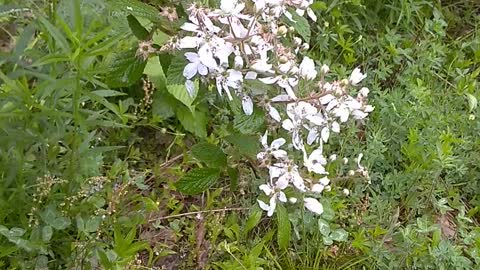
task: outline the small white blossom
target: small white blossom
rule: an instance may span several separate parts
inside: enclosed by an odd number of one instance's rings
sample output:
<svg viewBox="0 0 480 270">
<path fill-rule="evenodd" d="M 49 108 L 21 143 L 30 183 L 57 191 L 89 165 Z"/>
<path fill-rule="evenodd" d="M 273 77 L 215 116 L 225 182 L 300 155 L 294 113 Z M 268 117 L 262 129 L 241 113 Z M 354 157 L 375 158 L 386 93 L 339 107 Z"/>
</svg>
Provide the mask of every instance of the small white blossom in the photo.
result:
<svg viewBox="0 0 480 270">
<path fill-rule="evenodd" d="M 252 99 L 248 96 L 244 96 L 242 99 L 242 105 L 243 111 L 244 111 L 246 115 L 252 115 L 253 111 L 253 104 Z"/>
<path fill-rule="evenodd" d="M 349 196 L 350 195 L 350 191 L 348 189 L 344 188 L 343 191 L 342 191 L 345 196 Z"/>
<path fill-rule="evenodd" d="M 299 72 L 301 77 L 308 80 L 312 80 L 316 78 L 317 74 L 317 72 L 315 69 L 315 65 L 313 60 L 308 57 L 304 57 L 299 67 Z"/>
<path fill-rule="evenodd" d="M 355 86 L 359 83 L 364 79 L 368 76 L 367 75 L 362 73 L 361 74 L 360 67 L 359 69 L 358 67 L 354 69 L 350 76 L 349 81 L 353 86 Z"/>
</svg>

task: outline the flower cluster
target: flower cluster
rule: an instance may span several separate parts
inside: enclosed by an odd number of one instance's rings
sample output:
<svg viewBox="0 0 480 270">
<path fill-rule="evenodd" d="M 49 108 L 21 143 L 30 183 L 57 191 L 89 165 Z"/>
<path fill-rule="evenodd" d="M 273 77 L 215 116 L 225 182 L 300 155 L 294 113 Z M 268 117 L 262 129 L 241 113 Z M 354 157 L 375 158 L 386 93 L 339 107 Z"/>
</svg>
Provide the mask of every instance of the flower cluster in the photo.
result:
<svg viewBox="0 0 480 270">
<path fill-rule="evenodd" d="M 336 159 L 335 154 L 326 159 L 323 146 L 329 139 L 332 133 L 340 133 L 342 124 L 351 119 L 360 120 L 366 117 L 374 108 L 367 104 L 368 88 L 361 88 L 355 97 L 349 95 L 349 90 L 357 86 L 366 76 L 357 67 L 351 74 L 350 78 L 329 83 L 325 81 L 325 75 L 330 71 L 327 65 L 317 66 L 313 59 L 303 55 L 309 48 L 309 44 L 304 42 L 286 22 L 293 22 L 296 16 L 308 16 L 313 22 L 317 19 L 310 6 L 314 0 L 221 0 L 220 9 L 211 9 L 193 4 L 187 9 L 188 21 L 181 27 L 185 32 L 183 37 L 177 38 L 173 46 L 186 51 L 184 55 L 188 61 L 183 71 L 186 81 L 185 85 L 189 94 L 193 96 L 196 90 L 194 80 L 199 79 L 215 82 L 219 95 L 226 95 L 229 100 L 233 100 L 235 96 L 241 99 L 243 111 L 250 116 L 254 111 L 254 101 L 244 86 L 246 80 L 256 80 L 266 85 L 273 85 L 279 92 L 257 104 L 267 111 L 273 122 L 277 122 L 291 138 L 289 145 L 285 138 L 278 138 L 268 144 L 268 129 L 260 140 L 265 149 L 256 156 L 260 163 L 269 169 L 269 178 L 267 182 L 259 187 L 269 199 L 268 203 L 258 199 L 259 206 L 270 216 L 273 214 L 277 203 L 297 203 L 296 196 L 287 197 L 285 190 L 292 189 L 303 197 L 303 205 L 313 213 L 322 214 L 324 208 L 316 198 L 325 190 L 330 190 L 330 182 L 326 168 L 329 161 Z M 299 85 L 313 85 L 312 90 L 307 95 L 299 89 Z M 365 168 L 357 163 L 363 175 L 367 174 Z M 299 153 L 302 159 L 295 159 L 295 153 Z M 283 108 L 285 112 L 280 113 L 278 108 Z M 291 149 L 290 153 L 280 147 Z"/>
</svg>

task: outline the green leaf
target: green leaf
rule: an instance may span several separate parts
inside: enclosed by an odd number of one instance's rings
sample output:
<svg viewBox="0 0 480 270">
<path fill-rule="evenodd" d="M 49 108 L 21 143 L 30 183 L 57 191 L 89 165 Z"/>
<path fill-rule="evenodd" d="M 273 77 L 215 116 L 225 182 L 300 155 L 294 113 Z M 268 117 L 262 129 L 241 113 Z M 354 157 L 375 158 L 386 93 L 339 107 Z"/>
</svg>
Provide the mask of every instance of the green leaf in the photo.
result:
<svg viewBox="0 0 480 270">
<path fill-rule="evenodd" d="M 67 228 L 70 224 L 70 219 L 69 219 L 65 217 L 60 217 L 56 218 L 47 223 L 57 230 L 62 230 Z"/>
<path fill-rule="evenodd" d="M 233 134 L 226 137 L 225 136 L 225 140 L 234 145 L 236 147 L 234 149 L 239 151 L 239 153 L 246 156 L 251 158 L 255 158 L 257 153 L 258 153 L 259 147 L 259 139 L 257 136 L 251 135 L 247 135 L 239 133 L 235 134 Z"/>
<path fill-rule="evenodd" d="M 192 195 L 200 193 L 206 190 L 216 182 L 220 176 L 220 169 L 216 168 L 197 168 L 190 171 L 181 178 L 175 185 L 178 190 L 179 191 L 185 194 Z"/>
<path fill-rule="evenodd" d="M 179 85 L 183 85 L 185 83 L 186 79 L 183 75 L 183 71 L 188 62 L 184 55 L 182 54 L 176 54 L 173 58 L 169 64 L 167 72 L 167 84 L 170 85 L 175 84 Z"/>
<path fill-rule="evenodd" d="M 125 87 L 133 84 L 137 82 L 141 77 L 143 73 L 146 63 L 141 57 L 136 57 L 136 50 L 132 48 L 132 50 L 120 53 L 114 56 L 114 58 L 110 65 L 109 70 L 107 77 L 107 84 L 113 87 Z"/>
<path fill-rule="evenodd" d="M 150 57 L 147 62 L 143 72 L 153 84 L 155 88 L 161 90 L 166 89 L 166 81 L 165 74 L 164 74 L 162 66 L 158 57 Z"/>
<path fill-rule="evenodd" d="M 255 110 L 253 114 L 249 116 L 248 116 L 244 114 L 239 114 L 235 116 L 233 125 L 235 129 L 244 134 L 254 134 L 258 132 L 263 129 L 264 121 L 265 118 L 263 114 L 260 110 Z"/>
<path fill-rule="evenodd" d="M 48 32 L 53 38 L 58 46 L 62 49 L 63 52 L 69 54 L 70 52 L 70 48 L 66 38 L 64 36 L 60 31 L 45 18 L 41 16 L 38 17 L 39 20 Z"/>
<path fill-rule="evenodd" d="M 177 108 L 176 114 L 180 122 L 184 128 L 188 131 L 201 138 L 207 138 L 207 129 L 206 131 L 207 123 L 207 118 L 206 114 L 202 111 L 197 110 L 193 112 L 189 110 L 182 105 Z"/>
<path fill-rule="evenodd" d="M 42 228 L 42 240 L 45 242 L 49 242 L 52 237 L 53 233 L 53 231 L 52 227 L 47 225 Z"/>
<path fill-rule="evenodd" d="M 257 226 L 261 219 L 263 211 L 257 206 L 258 207 L 254 207 L 248 219 L 247 220 L 243 231 L 245 236 L 253 229 Z"/>
<path fill-rule="evenodd" d="M 145 40 L 148 38 L 149 34 L 149 33 L 141 24 L 137 19 L 136 17 L 132 15 L 128 15 L 127 18 L 128 24 L 134 35 L 140 40 Z"/>
<path fill-rule="evenodd" d="M 152 107 L 152 111 L 153 115 L 157 115 L 163 119 L 167 119 L 175 115 L 175 108 L 178 106 L 183 106 L 180 102 L 167 92 L 165 91 L 159 90 L 154 92 Z"/>
<path fill-rule="evenodd" d="M 287 249 L 290 241 L 291 233 L 291 225 L 289 219 L 288 214 L 285 208 L 281 205 L 277 205 L 276 209 L 277 223 L 278 230 L 277 233 L 277 240 L 278 244 L 281 249 Z"/>
<path fill-rule="evenodd" d="M 466 95 L 468 100 L 469 110 L 470 112 L 474 111 L 477 107 L 478 105 L 478 101 L 476 97 L 471 94 L 467 93 Z"/>
<path fill-rule="evenodd" d="M 289 9 L 289 11 L 292 16 L 293 21 L 288 20 L 285 16 L 284 21 L 287 25 L 292 26 L 303 39 L 304 41 L 308 43 L 310 42 L 311 32 L 309 23 L 307 19 L 302 16 L 298 15 L 295 10 L 291 9 Z"/>
<path fill-rule="evenodd" d="M 333 240 L 328 236 L 324 236 L 323 239 L 323 244 L 327 246 L 331 245 L 333 244 Z"/>
<path fill-rule="evenodd" d="M 315 1 L 311 6 L 310 4 L 310 8 L 313 10 L 320 10 L 322 11 L 327 10 L 328 7 L 327 6 L 325 2 L 321 1 Z"/>
<path fill-rule="evenodd" d="M 324 236 L 328 236 L 329 235 L 331 230 L 329 224 L 324 220 L 319 218 L 318 223 L 320 233 Z"/>
<path fill-rule="evenodd" d="M 348 237 L 348 232 L 343 229 L 336 229 L 338 230 L 334 230 L 330 235 L 330 238 L 334 241 L 343 242 L 347 241 Z"/>
<path fill-rule="evenodd" d="M 192 153 L 195 158 L 205 163 L 210 167 L 215 167 L 219 168 L 227 166 L 227 157 L 223 151 L 217 146 L 209 143 L 200 143 L 193 146 L 191 150 Z"/>
<path fill-rule="evenodd" d="M 196 95 L 197 92 L 198 94 L 198 81 L 196 81 L 195 84 L 197 91 L 195 92 L 195 96 L 190 96 L 186 89 L 185 85 L 167 85 L 167 89 L 169 93 L 186 106 L 193 112 L 194 108 L 192 104 L 195 99 Z"/>
<path fill-rule="evenodd" d="M 153 22 L 161 22 L 162 18 L 159 11 L 154 7 L 136 0 L 112 0 L 109 2 L 113 3 L 113 7 L 118 11 L 120 11 L 126 14 L 130 14 L 136 17 L 145 18 Z"/>
</svg>

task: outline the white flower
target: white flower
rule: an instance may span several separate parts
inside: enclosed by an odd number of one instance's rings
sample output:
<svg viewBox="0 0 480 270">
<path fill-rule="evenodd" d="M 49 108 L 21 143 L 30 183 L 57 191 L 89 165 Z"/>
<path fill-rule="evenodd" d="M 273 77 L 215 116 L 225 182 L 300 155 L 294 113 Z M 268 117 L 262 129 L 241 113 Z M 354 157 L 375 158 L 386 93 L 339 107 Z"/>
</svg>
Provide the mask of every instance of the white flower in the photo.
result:
<svg viewBox="0 0 480 270">
<path fill-rule="evenodd" d="M 321 73 L 326 74 L 330 71 L 329 66 L 325 64 L 323 64 L 320 69 Z"/>
<path fill-rule="evenodd" d="M 318 174 L 329 174 L 325 170 L 324 166 L 327 164 L 327 160 L 325 158 L 322 153 L 322 149 L 317 149 L 313 151 L 310 155 L 309 157 L 307 154 L 305 148 L 302 149 L 304 156 L 304 165 L 308 170 L 310 172 L 314 172 Z"/>
<path fill-rule="evenodd" d="M 343 191 L 342 191 L 345 196 L 349 196 L 350 192 L 348 189 L 344 188 Z"/>
<path fill-rule="evenodd" d="M 349 81 L 353 86 L 355 86 L 360 82 L 368 76 L 366 74 L 361 74 L 360 67 L 359 69 L 358 67 L 354 69 L 350 76 Z"/>
<path fill-rule="evenodd" d="M 246 115 L 252 115 L 253 111 L 253 104 L 252 100 L 249 96 L 245 95 L 242 99 L 242 105 L 243 111 L 244 111 Z"/>
<path fill-rule="evenodd" d="M 240 2 L 240 4 L 238 0 L 222 0 L 220 6 L 221 14 L 224 15 L 237 15 L 244 9 L 245 5 L 244 3 Z"/>
<path fill-rule="evenodd" d="M 311 189 L 312 192 L 316 193 L 320 193 L 324 190 L 325 186 L 321 184 L 317 184 L 319 183 L 315 184 L 314 184 Z"/>
<path fill-rule="evenodd" d="M 324 186 L 328 186 L 330 183 L 330 179 L 327 178 L 329 177 L 324 176 L 326 177 L 324 177 L 320 179 L 319 178 L 319 183 Z"/>
<path fill-rule="evenodd" d="M 288 186 L 288 182 L 282 181 L 279 179 L 275 184 L 274 186 L 267 184 L 260 185 L 259 188 L 261 190 L 266 194 L 264 195 L 271 196 L 268 204 L 267 204 L 260 200 L 257 200 L 261 209 L 265 211 L 267 211 L 267 216 L 272 216 L 276 207 L 277 200 L 281 202 L 287 202 L 287 198 L 285 194 L 282 190 L 286 188 Z"/>
<path fill-rule="evenodd" d="M 367 97 L 369 93 L 369 89 L 365 87 L 362 87 L 359 91 L 359 95 L 362 97 L 366 98 Z"/>
<path fill-rule="evenodd" d="M 208 73 L 208 68 L 200 62 L 200 59 L 198 54 L 196 53 L 189 52 L 185 53 L 185 55 L 186 59 L 187 58 L 190 63 L 186 65 L 183 71 L 183 76 L 189 80 L 195 76 L 198 73 L 203 76 L 207 75 Z"/>
<path fill-rule="evenodd" d="M 230 69 L 226 71 L 227 74 L 222 73 L 217 75 L 216 80 L 217 91 L 218 91 L 221 96 L 223 91 L 225 91 L 229 99 L 229 100 L 233 100 L 233 96 L 232 98 L 230 91 L 230 88 L 236 89 L 240 89 L 242 86 L 243 80 L 243 76 L 241 72 L 236 70 Z"/>
<path fill-rule="evenodd" d="M 305 56 L 302 61 L 299 67 L 299 72 L 301 77 L 308 80 L 312 80 L 316 78 L 317 75 L 317 71 L 315 69 L 315 65 L 313 60 L 308 57 Z"/>
<path fill-rule="evenodd" d="M 287 156 L 287 152 L 284 150 L 278 149 L 286 143 L 286 140 L 282 138 L 275 139 L 269 146 L 267 141 L 268 137 L 268 129 L 263 136 L 261 138 L 261 142 L 264 148 L 264 151 L 257 154 L 257 159 L 262 160 L 264 160 L 268 155 L 272 155 L 274 158 L 279 159 L 285 159 Z M 277 177 L 280 176 L 279 174 Z"/>
<path fill-rule="evenodd" d="M 316 214 L 321 215 L 323 212 L 323 205 L 317 200 L 318 199 L 306 197 L 308 198 L 304 198 L 304 206 L 310 211 Z"/>
</svg>

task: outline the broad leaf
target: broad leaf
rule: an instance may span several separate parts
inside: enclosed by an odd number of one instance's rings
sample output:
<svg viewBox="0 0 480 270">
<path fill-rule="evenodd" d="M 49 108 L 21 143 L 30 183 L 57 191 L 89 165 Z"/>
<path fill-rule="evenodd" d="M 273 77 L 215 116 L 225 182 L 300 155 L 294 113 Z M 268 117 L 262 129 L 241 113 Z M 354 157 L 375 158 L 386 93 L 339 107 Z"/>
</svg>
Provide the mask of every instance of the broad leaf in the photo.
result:
<svg viewBox="0 0 480 270">
<path fill-rule="evenodd" d="M 183 71 L 185 67 L 188 63 L 188 61 L 183 54 L 177 54 L 172 58 L 170 63 L 169 64 L 167 72 L 167 84 L 170 85 L 182 85 L 185 83 L 186 79 L 183 75 Z"/>
<path fill-rule="evenodd" d="M 186 106 L 192 111 L 194 111 L 193 103 L 195 99 L 195 96 L 190 96 L 186 89 L 185 85 L 181 84 L 181 85 L 174 84 L 176 85 L 167 85 L 167 89 L 169 93 Z M 195 94 L 198 93 L 198 82 L 195 82 L 195 86 L 197 90 L 196 89 Z"/>
<path fill-rule="evenodd" d="M 136 17 L 132 15 L 128 15 L 127 18 L 128 24 L 134 35 L 140 40 L 145 40 L 148 38 L 149 34 L 149 33 L 141 24 L 137 19 Z"/>
<path fill-rule="evenodd" d="M 281 249 L 286 249 L 288 246 L 290 241 L 291 233 L 291 225 L 289 219 L 288 214 L 285 208 L 281 205 L 277 205 L 276 209 L 277 223 L 277 240 L 278 244 Z"/>
<path fill-rule="evenodd" d="M 249 218 L 248 218 L 244 228 L 244 232 L 243 232 L 245 236 L 254 228 L 257 226 L 261 219 L 263 212 L 259 207 L 254 207 L 250 214 Z"/>
<path fill-rule="evenodd" d="M 223 151 L 217 146 L 209 143 L 199 143 L 192 147 L 191 151 L 194 157 L 201 161 L 205 163 L 210 167 L 216 167 L 221 168 L 227 166 L 227 157 Z"/>
<path fill-rule="evenodd" d="M 130 14 L 136 17 L 141 18 L 145 18 L 153 22 L 158 22 L 162 21 L 162 17 L 160 16 L 160 12 L 154 7 L 142 2 L 138 0 L 111 0 L 110 2 L 116 10 L 125 14 Z"/>
<path fill-rule="evenodd" d="M 343 229 L 336 229 L 338 230 L 334 230 L 330 235 L 330 238 L 334 241 L 343 242 L 347 241 L 348 237 L 348 232 Z"/>
<path fill-rule="evenodd" d="M 123 87 L 131 85 L 137 82 L 141 77 L 143 73 L 146 63 L 141 57 L 136 57 L 136 50 L 134 49 L 129 51 L 117 54 L 113 60 L 111 64 L 109 69 L 109 73 L 107 77 L 107 82 L 109 86 L 116 87 Z"/>
<path fill-rule="evenodd" d="M 207 117 L 205 112 L 197 110 L 193 111 L 188 110 L 185 106 L 181 105 L 176 109 L 176 114 L 180 122 L 185 129 L 190 132 L 199 137 L 203 138 L 207 137 Z"/>
<path fill-rule="evenodd" d="M 192 195 L 200 193 L 206 190 L 216 182 L 220 176 L 220 169 L 216 168 L 197 168 L 190 171 L 181 178 L 175 185 L 178 190 L 179 191 L 185 194 Z"/>
<path fill-rule="evenodd" d="M 234 128 L 240 132 L 244 134 L 254 134 L 258 132 L 263 129 L 264 121 L 265 117 L 264 116 L 259 110 L 255 110 L 253 114 L 249 116 L 248 116 L 244 114 L 239 114 L 235 116 L 234 121 Z"/>
<path fill-rule="evenodd" d="M 328 236 L 329 235 L 331 230 L 329 224 L 324 220 L 319 218 L 318 223 L 320 233 L 324 236 Z"/>
<path fill-rule="evenodd" d="M 285 17 L 283 21 L 288 25 L 294 27 L 296 32 L 302 37 L 304 41 L 308 43 L 310 42 L 311 32 L 310 26 L 308 20 L 304 17 L 297 14 L 295 10 L 291 9 L 289 9 L 289 11 L 292 16 L 293 21 L 291 21 L 287 18 Z"/>
<path fill-rule="evenodd" d="M 238 150 L 240 154 L 244 155 L 251 158 L 255 158 L 256 154 L 258 153 L 259 147 L 259 140 L 258 136 L 252 135 L 247 135 L 239 133 L 237 134 L 233 134 L 226 137 L 225 138 L 227 141 L 235 146 L 235 150 Z"/>
</svg>

